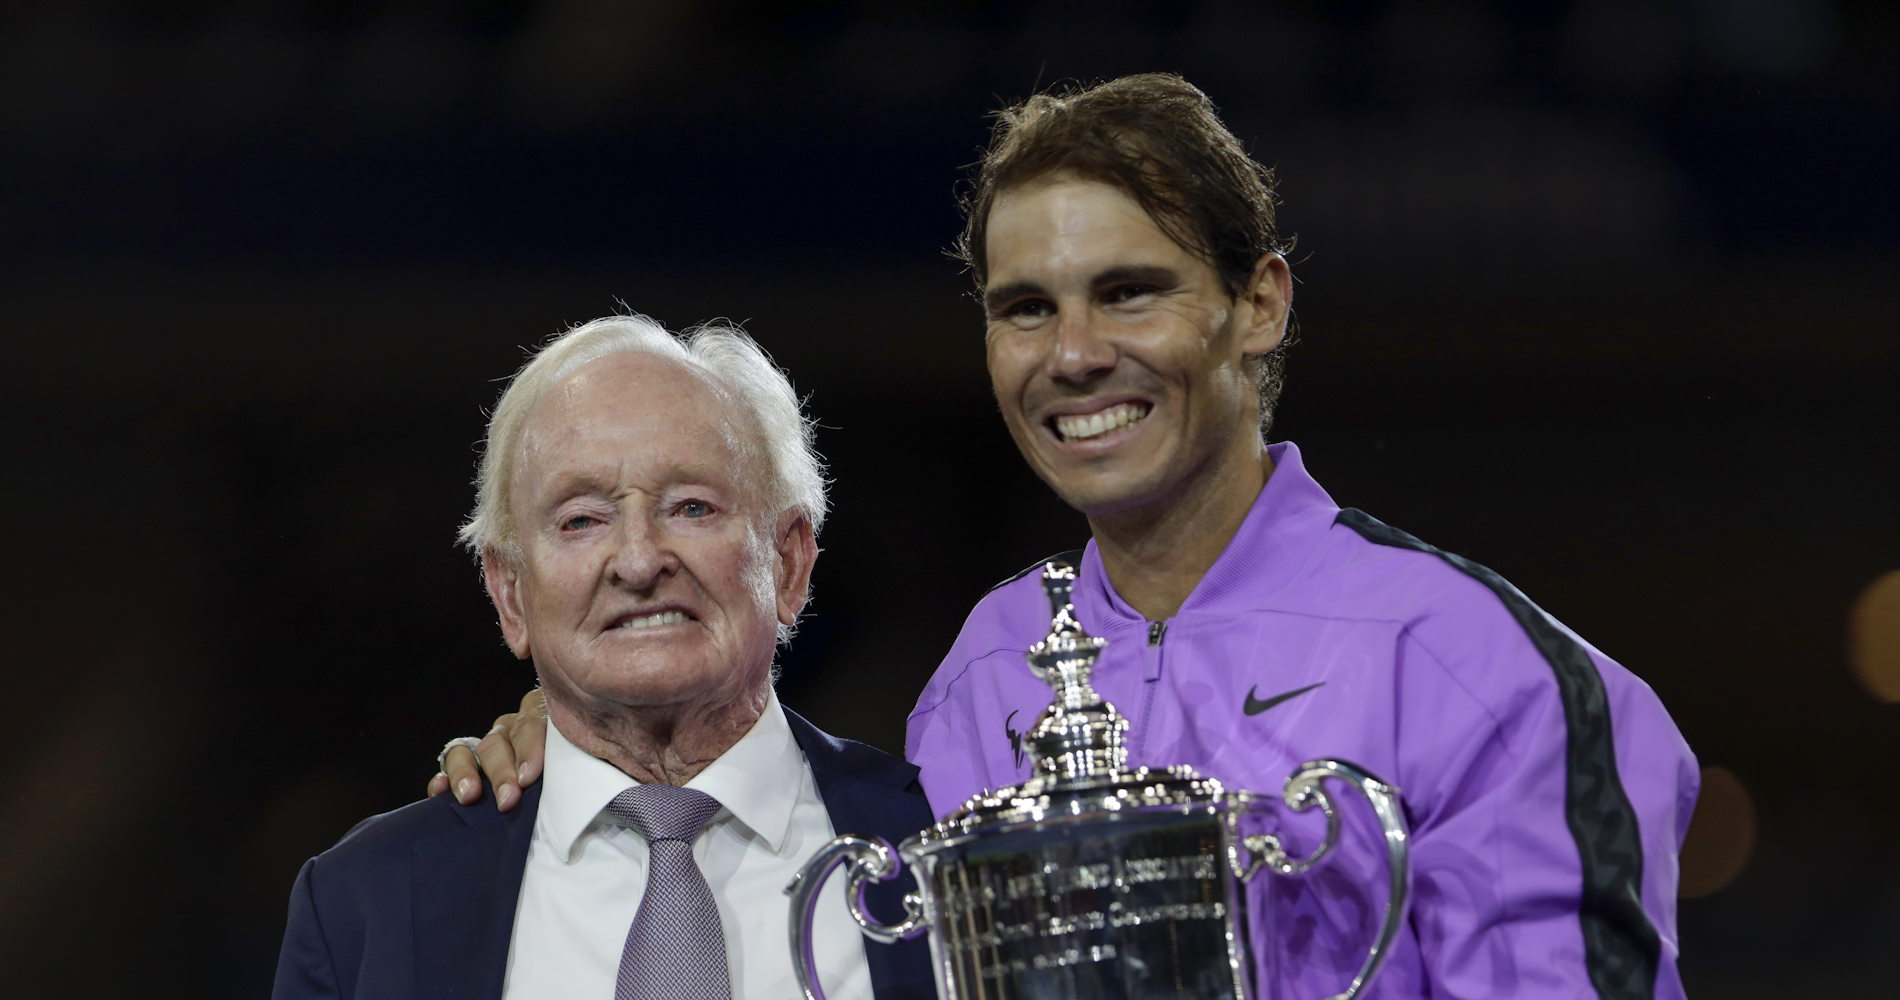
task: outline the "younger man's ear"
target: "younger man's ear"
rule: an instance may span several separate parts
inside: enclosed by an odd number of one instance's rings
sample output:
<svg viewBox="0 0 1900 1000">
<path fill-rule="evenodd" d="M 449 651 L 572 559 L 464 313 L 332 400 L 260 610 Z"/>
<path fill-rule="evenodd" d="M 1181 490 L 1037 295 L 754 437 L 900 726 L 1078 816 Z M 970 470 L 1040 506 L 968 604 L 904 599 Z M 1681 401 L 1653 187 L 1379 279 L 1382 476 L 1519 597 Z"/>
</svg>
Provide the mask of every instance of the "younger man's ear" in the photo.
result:
<svg viewBox="0 0 1900 1000">
<path fill-rule="evenodd" d="M 1243 309 L 1240 348 L 1245 355 L 1265 354 L 1277 347 L 1285 338 L 1293 295 L 1290 269 L 1282 254 L 1270 251 L 1259 259 L 1237 306 Z"/>
</svg>

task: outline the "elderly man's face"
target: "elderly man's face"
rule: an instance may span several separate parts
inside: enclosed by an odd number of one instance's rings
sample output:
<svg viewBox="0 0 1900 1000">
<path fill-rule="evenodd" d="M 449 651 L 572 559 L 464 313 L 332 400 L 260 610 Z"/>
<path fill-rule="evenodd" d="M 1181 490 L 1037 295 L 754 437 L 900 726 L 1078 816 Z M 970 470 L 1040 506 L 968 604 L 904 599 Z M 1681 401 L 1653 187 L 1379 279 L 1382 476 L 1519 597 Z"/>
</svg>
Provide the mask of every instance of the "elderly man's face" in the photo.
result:
<svg viewBox="0 0 1900 1000">
<path fill-rule="evenodd" d="M 1134 199 L 1111 185 L 1057 174 L 1005 190 L 995 200 L 988 223 L 987 361 L 1000 411 L 1026 460 L 1069 504 L 1090 515 L 1119 513 L 1177 502 L 1258 465 L 1257 395 L 1245 358 L 1274 348 L 1283 334 L 1291 292 L 1286 266 L 1276 253 L 1264 256 L 1248 290 L 1231 296 L 1213 267 L 1172 240 Z"/>
<path fill-rule="evenodd" d="M 546 393 L 527 418 L 508 496 L 523 559 L 517 568 L 485 557 L 484 571 L 510 646 L 521 657 L 532 656 L 551 702 L 584 712 L 612 712 L 615 707 L 717 707 L 760 695 L 767 680 L 779 622 L 791 623 L 802 606 L 815 547 L 805 520 L 764 510 L 763 472 L 734 446 L 754 431 L 721 393 L 681 363 L 645 354 L 620 354 L 590 362 Z"/>
</svg>

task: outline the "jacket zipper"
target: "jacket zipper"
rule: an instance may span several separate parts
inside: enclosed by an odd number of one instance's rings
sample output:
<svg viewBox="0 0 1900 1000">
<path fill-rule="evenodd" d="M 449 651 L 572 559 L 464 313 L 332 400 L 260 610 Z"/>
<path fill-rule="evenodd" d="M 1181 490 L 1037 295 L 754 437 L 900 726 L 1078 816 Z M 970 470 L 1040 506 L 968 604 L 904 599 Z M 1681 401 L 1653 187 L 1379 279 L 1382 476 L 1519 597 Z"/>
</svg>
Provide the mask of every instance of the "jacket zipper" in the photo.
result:
<svg viewBox="0 0 1900 1000">
<path fill-rule="evenodd" d="M 1167 630 L 1166 621 L 1149 622 L 1147 633 L 1147 643 L 1143 658 L 1143 686 L 1142 710 L 1131 735 L 1130 748 L 1132 752 L 1130 763 L 1134 765 L 1145 759 L 1145 748 L 1147 723 L 1150 719 L 1158 685 L 1154 683 L 1160 678 L 1163 651 L 1162 644 Z"/>
</svg>

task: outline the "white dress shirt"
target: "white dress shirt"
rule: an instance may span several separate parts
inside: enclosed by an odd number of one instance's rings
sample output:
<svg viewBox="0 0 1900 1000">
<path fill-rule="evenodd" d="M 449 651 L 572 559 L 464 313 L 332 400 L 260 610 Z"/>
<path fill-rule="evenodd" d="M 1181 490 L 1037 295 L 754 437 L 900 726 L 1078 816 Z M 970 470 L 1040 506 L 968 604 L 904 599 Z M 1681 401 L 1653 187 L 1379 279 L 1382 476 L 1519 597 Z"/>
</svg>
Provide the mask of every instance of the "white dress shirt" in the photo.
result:
<svg viewBox="0 0 1900 1000">
<path fill-rule="evenodd" d="M 637 832 L 613 825 L 603 807 L 636 782 L 613 765 L 580 751 L 550 724 L 541 794 L 516 911 L 504 983 L 504 999 L 611 1000 L 624 943 L 647 882 L 649 845 Z M 759 722 L 738 742 L 686 785 L 715 797 L 723 806 L 692 845 L 695 858 L 719 906 L 734 1000 L 785 1000 L 799 996 L 788 941 L 790 902 L 782 891 L 801 866 L 835 835 L 809 767 L 773 694 Z M 844 908 L 844 872 L 837 872 L 824 888 L 817 907 L 813 938 L 821 986 L 834 1000 L 869 1000 L 872 995 L 863 936 Z"/>
</svg>

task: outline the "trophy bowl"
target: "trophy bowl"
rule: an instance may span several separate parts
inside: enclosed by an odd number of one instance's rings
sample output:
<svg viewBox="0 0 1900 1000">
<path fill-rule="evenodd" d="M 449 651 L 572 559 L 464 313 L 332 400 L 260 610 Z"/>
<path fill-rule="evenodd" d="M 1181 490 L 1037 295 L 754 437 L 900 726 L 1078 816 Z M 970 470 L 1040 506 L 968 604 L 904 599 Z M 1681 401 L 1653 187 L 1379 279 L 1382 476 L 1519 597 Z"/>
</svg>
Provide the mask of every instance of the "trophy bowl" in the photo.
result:
<svg viewBox="0 0 1900 1000">
<path fill-rule="evenodd" d="M 1405 915 L 1409 877 L 1406 830 L 1396 790 L 1347 761 L 1317 760 L 1302 765 L 1288 780 L 1282 799 L 1294 810 L 1321 808 L 1327 825 L 1324 840 L 1304 858 L 1289 857 L 1274 831 L 1276 802 L 1249 791 L 1231 790 L 1187 767 L 1129 769 L 1121 739 L 1128 723 L 1093 691 L 1087 675 L 1104 642 L 1081 631 L 1068 598 L 1073 570 L 1054 562 L 1043 573 L 1056 613 L 1051 635 L 1029 651 L 1030 668 L 1052 685 L 1056 697 L 1025 741 L 1036 749 L 1037 771 L 1023 784 L 973 797 L 946 819 L 905 840 L 895 851 L 882 839 L 840 836 L 818 852 L 785 890 L 792 898 L 791 943 L 797 976 L 807 1000 L 824 1000 L 811 960 L 809 927 L 820 887 L 835 868 L 847 865 L 846 905 L 867 937 L 888 943 L 928 932 L 939 995 L 947 1000 L 1030 1000 L 1255 997 L 1253 949 L 1267 935 L 1249 925 L 1245 888 L 1264 872 L 1297 877 L 1321 861 L 1338 840 L 1339 818 L 1322 781 L 1343 780 L 1367 799 L 1379 819 L 1387 849 L 1390 889 L 1380 933 L 1354 980 L 1332 1000 L 1352 1000 L 1370 982 Z M 884 924 L 866 911 L 862 891 L 872 881 L 897 877 L 900 858 L 918 884 L 899 923 Z"/>
</svg>

